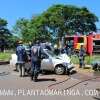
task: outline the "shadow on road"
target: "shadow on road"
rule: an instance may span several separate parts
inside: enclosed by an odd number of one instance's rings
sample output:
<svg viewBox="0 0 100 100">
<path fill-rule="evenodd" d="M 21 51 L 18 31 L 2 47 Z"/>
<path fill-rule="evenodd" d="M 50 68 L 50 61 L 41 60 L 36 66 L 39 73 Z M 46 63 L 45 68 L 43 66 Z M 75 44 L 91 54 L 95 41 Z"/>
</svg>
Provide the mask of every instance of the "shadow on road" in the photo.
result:
<svg viewBox="0 0 100 100">
<path fill-rule="evenodd" d="M 72 75 L 77 73 L 76 69 L 75 71 L 74 69 L 70 74 Z"/>
<path fill-rule="evenodd" d="M 1 71 L 0 76 L 5 76 L 10 74 L 10 72 L 2 72 Z"/>
<path fill-rule="evenodd" d="M 100 100 L 100 97 L 93 97 L 94 100 Z"/>
<path fill-rule="evenodd" d="M 40 78 L 42 79 L 38 79 L 38 82 L 50 81 L 54 81 L 55 83 L 56 79 L 54 78 L 49 79 L 51 78 Z"/>
</svg>

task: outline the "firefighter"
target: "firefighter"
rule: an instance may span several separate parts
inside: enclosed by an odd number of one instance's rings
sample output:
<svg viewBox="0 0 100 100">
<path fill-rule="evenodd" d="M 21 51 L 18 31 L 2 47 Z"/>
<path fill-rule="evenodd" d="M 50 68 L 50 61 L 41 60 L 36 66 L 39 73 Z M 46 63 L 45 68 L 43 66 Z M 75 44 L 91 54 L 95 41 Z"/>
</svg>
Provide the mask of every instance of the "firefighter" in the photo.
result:
<svg viewBox="0 0 100 100">
<path fill-rule="evenodd" d="M 38 42 L 37 40 L 35 45 L 31 47 L 31 80 L 35 80 L 33 81 L 35 82 L 39 80 L 37 79 L 40 71 L 41 63 L 41 48 L 39 44 L 39 40 Z"/>
<path fill-rule="evenodd" d="M 17 66 L 19 66 L 20 77 L 24 77 L 25 75 L 25 63 L 28 58 L 27 59 L 27 55 L 24 47 L 23 48 L 23 44 L 21 40 L 20 42 L 19 40 L 18 45 L 16 49 L 17 61 Z"/>
<path fill-rule="evenodd" d="M 84 47 L 84 45 L 81 45 L 79 53 L 79 68 L 85 67 L 85 59 L 86 51 Z"/>
</svg>

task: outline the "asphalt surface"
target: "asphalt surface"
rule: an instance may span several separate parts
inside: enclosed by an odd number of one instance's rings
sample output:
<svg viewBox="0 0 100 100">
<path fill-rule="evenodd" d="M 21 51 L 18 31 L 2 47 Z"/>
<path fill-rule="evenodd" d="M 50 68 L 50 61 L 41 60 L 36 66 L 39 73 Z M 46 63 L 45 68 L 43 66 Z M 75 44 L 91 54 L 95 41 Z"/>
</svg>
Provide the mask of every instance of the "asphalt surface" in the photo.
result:
<svg viewBox="0 0 100 100">
<path fill-rule="evenodd" d="M 78 72 L 77 73 L 70 76 L 70 77 L 66 75 L 57 75 L 53 74 L 43 75 L 39 75 L 39 80 L 40 81 L 36 82 L 31 81 L 29 76 L 24 77 L 19 77 L 19 73 L 14 71 L 13 72 L 14 68 L 12 66 L 8 65 L 0 65 L 0 100 L 36 100 L 42 100 L 40 99 L 47 100 L 67 100 L 100 100 L 99 93 L 100 84 L 100 80 L 99 75 L 97 79 L 93 79 L 89 80 L 87 79 L 94 78 L 91 76 L 82 74 Z M 10 91 L 10 93 L 7 92 Z M 83 81 L 84 80 L 86 81 Z M 52 91 L 54 92 L 51 92 Z"/>
</svg>

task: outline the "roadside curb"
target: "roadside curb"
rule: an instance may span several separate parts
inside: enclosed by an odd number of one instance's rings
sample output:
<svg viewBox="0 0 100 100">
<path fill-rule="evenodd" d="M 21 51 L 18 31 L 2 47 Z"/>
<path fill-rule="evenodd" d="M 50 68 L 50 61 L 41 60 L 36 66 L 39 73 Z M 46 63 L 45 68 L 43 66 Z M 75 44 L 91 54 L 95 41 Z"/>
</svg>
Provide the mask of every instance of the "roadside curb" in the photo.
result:
<svg viewBox="0 0 100 100">
<path fill-rule="evenodd" d="M 0 65 L 5 65 L 10 63 L 10 61 L 0 61 Z"/>
</svg>

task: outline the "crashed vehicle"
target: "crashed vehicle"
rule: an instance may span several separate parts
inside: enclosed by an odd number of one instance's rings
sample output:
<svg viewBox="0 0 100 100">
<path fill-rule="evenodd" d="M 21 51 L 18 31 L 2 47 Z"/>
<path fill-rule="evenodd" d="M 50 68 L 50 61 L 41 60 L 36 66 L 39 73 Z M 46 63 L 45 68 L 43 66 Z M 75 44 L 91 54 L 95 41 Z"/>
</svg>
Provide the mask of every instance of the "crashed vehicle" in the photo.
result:
<svg viewBox="0 0 100 100">
<path fill-rule="evenodd" d="M 56 55 L 51 51 L 47 49 L 44 49 L 42 55 L 40 55 L 44 58 L 43 59 L 41 62 L 41 71 L 53 71 L 57 74 L 60 75 L 65 74 L 63 73 L 70 74 L 73 70 L 74 72 L 75 68 L 73 64 L 71 63 L 71 59 L 65 54 L 59 54 L 58 56 Z M 17 60 L 16 57 L 17 59 L 16 54 L 13 54 L 12 58 L 10 62 L 11 65 L 16 65 Z M 31 67 L 31 63 L 29 62 L 25 64 L 26 71 L 27 70 L 28 70 L 28 72 Z"/>
<path fill-rule="evenodd" d="M 47 71 L 45 70 L 49 71 L 53 71 L 57 74 L 60 75 L 66 73 L 68 74 L 73 71 L 71 70 L 74 70 L 74 66 L 71 62 L 70 58 L 65 54 L 61 54 L 57 56 L 58 55 L 56 55 L 52 52 L 48 50 L 44 50 L 44 53 L 42 54 L 44 59 L 42 60 L 41 65 L 41 69 Z"/>
</svg>

